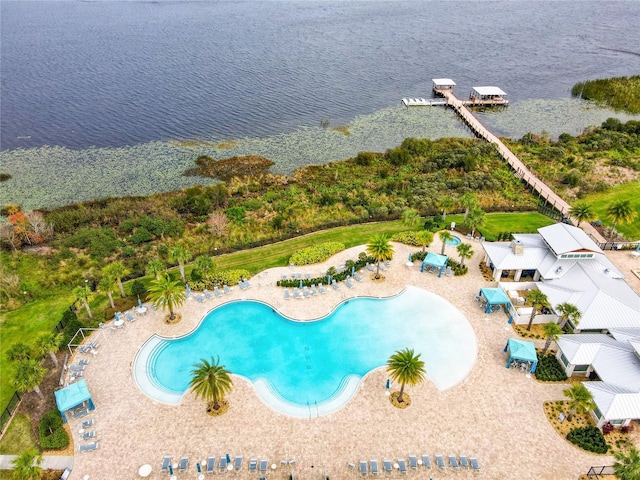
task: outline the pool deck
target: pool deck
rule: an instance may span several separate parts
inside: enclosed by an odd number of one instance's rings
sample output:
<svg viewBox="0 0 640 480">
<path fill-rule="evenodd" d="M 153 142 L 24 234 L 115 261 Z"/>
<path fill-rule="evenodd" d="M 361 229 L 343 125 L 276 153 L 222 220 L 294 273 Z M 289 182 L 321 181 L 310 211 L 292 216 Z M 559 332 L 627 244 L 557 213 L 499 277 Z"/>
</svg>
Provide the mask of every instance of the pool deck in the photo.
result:
<svg viewBox="0 0 640 480">
<path fill-rule="evenodd" d="M 252 287 L 244 291 L 235 286 L 231 294 L 200 303 L 190 298 L 179 311 L 184 319 L 176 325 L 164 325 L 162 313 L 153 311 L 120 329 L 98 331 L 92 339 L 100 343 L 98 354 L 91 357 L 84 376 L 97 408 L 88 418 L 94 418 L 99 444 L 97 451 L 77 454 L 70 480 L 120 478 L 137 478 L 140 465 L 152 465 L 151 480 L 169 477 L 159 472 L 163 455 L 171 455 L 175 464 L 181 456 L 189 456 L 189 469 L 184 473 L 174 472 L 178 479 L 198 478 L 195 464 L 211 455 L 243 455 L 243 470 L 222 475 L 255 480 L 261 475 L 247 471 L 249 458 L 265 458 L 277 468 L 266 473 L 267 480 L 286 480 L 292 469 L 301 480 L 322 478 L 323 471 L 332 479 L 360 477 L 347 463 L 373 459 L 406 459 L 408 455 L 464 454 L 477 457 L 481 467 L 480 472 L 431 469 L 428 473 L 409 471 L 407 477 L 500 478 L 574 480 L 594 465 L 611 465 L 613 457 L 592 455 L 579 450 L 557 435 L 543 414 L 543 401 L 562 399 L 566 384 L 541 384 L 521 372 L 505 368 L 504 344 L 514 334 L 503 313 L 484 314 L 474 298 L 481 287 L 495 285 L 482 279 L 478 266 L 483 254 L 481 244 L 471 241 L 475 254 L 468 262 L 471 271 L 464 277 L 439 277 L 435 274 L 421 273 L 418 262 L 411 269 L 405 265 L 409 253 L 418 249 L 394 243 L 396 253 L 382 283 L 371 282 L 367 269 L 361 272 L 365 279 L 350 290 L 342 283 L 339 291 L 327 289 L 327 294 L 306 299 L 284 299 L 283 290 L 274 284 L 285 274 L 310 272 L 312 276 L 355 257 L 366 247 L 354 247 L 335 256 L 323 264 L 304 267 L 270 269 L 250 279 Z M 140 392 L 132 378 L 132 364 L 139 347 L 154 333 L 168 337 L 181 336 L 195 328 L 207 311 L 228 300 L 255 299 L 267 302 L 289 317 L 306 320 L 326 315 L 339 303 L 354 296 L 383 297 L 399 293 L 408 284 L 437 293 L 461 309 L 473 327 L 478 341 L 478 358 L 472 373 L 461 383 L 442 393 L 429 381 L 407 390 L 413 403 L 406 411 L 393 408 L 385 394 L 386 372 L 381 368 L 365 377 L 353 398 L 342 409 L 323 417 L 307 419 L 290 418 L 271 409 L 260 400 L 249 382 L 236 377 L 227 414 L 216 419 L 205 414 L 205 403 L 187 392 L 179 406 L 159 404 Z M 76 448 L 83 443 L 78 432 L 79 420 L 70 420 Z M 294 459 L 296 465 L 281 467 L 280 461 Z M 429 250 L 439 252 L 441 243 L 436 239 Z M 445 253 L 457 258 L 454 247 L 446 247 Z M 391 476 L 398 478 L 402 475 L 394 470 Z"/>
</svg>

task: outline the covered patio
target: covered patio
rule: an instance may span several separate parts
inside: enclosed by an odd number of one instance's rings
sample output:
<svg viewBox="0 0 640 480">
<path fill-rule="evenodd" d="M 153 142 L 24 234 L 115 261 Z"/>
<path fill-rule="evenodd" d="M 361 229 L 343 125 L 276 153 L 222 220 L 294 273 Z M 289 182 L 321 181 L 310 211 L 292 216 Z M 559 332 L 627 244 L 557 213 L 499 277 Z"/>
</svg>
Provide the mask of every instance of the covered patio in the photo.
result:
<svg viewBox="0 0 640 480">
<path fill-rule="evenodd" d="M 485 313 L 491 313 L 500 309 L 500 305 L 504 305 L 503 309 L 507 314 L 511 302 L 507 294 L 500 288 L 482 288 L 479 293 L 478 297 L 481 302 L 486 302 Z"/>
<path fill-rule="evenodd" d="M 505 367 L 508 369 L 514 367 L 525 365 L 530 365 L 529 370 L 530 373 L 535 373 L 538 361 L 534 343 L 532 342 L 514 339 L 508 339 L 507 343 L 504 348 L 504 351 L 509 353 L 509 357 Z"/>
<path fill-rule="evenodd" d="M 442 255 L 429 252 L 425 258 L 422 263 L 420 271 L 423 272 L 426 267 L 430 267 L 429 269 L 430 273 L 434 273 L 436 269 L 439 270 L 438 277 L 441 277 L 444 269 L 446 267 L 449 257 Z"/>
<path fill-rule="evenodd" d="M 92 399 L 85 381 L 83 379 L 60 390 L 54 392 L 58 409 L 62 417 L 63 422 L 67 423 L 66 412 L 78 407 L 84 406 L 86 401 L 86 408 L 88 412 L 95 409 Z"/>
</svg>

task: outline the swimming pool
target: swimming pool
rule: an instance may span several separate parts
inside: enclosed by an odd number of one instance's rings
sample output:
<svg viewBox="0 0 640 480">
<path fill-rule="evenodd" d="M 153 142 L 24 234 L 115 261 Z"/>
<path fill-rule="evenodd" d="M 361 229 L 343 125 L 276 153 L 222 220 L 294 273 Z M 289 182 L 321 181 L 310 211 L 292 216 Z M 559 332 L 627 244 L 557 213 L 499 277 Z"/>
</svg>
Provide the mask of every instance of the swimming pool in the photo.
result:
<svg viewBox="0 0 640 480">
<path fill-rule="evenodd" d="M 326 414 L 339 409 L 353 396 L 362 378 L 373 369 L 384 366 L 390 355 L 401 348 L 413 348 L 425 361 L 428 378 L 441 390 L 452 387 L 468 374 L 476 358 L 477 344 L 473 329 L 462 313 L 441 297 L 416 287 L 409 287 L 399 295 L 387 299 L 357 298 L 342 303 L 328 316 L 312 322 L 297 322 L 283 317 L 268 305 L 254 301 L 239 301 L 227 303 L 209 312 L 194 331 L 179 339 L 165 339 L 155 335 L 146 342 L 137 354 L 133 367 L 134 377 L 140 389 L 152 399 L 167 403 L 179 403 L 188 386 L 193 365 L 201 359 L 219 355 L 221 363 L 234 374 L 243 376 L 251 382 L 262 400 L 273 409 L 291 416 L 306 417 Z"/>
<path fill-rule="evenodd" d="M 446 240 L 446 242 L 445 243 L 450 246 L 457 246 L 461 244 L 461 240 L 458 236 L 452 235 L 452 237 L 450 240 Z"/>
</svg>

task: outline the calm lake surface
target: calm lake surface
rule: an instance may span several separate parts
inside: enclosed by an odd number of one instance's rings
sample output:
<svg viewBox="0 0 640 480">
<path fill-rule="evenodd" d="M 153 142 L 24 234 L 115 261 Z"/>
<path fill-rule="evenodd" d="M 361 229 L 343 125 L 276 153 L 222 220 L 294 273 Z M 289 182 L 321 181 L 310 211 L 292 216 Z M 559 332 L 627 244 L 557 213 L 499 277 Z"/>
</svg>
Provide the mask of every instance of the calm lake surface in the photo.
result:
<svg viewBox="0 0 640 480">
<path fill-rule="evenodd" d="M 180 173 L 201 152 L 217 157 L 246 153 L 262 153 L 277 162 L 274 171 L 289 172 L 298 166 L 345 158 L 363 150 L 385 150 L 408 136 L 437 137 L 468 134 L 452 114 L 439 107 L 408 112 L 398 105 L 402 97 L 430 96 L 431 77 L 451 77 L 458 83 L 458 96 L 466 96 L 473 85 L 497 85 L 509 93 L 512 103 L 509 109 L 480 115 L 500 135 L 519 136 L 528 131 L 574 132 L 614 114 L 568 98 L 571 85 L 585 79 L 635 74 L 640 70 L 640 2 L 384 1 L 82 1 L 6 1 L 0 2 L 1 28 L 0 169 L 14 176 L 0 192 L 0 202 L 15 201 L 32 208 L 115 194 L 141 194 L 178 188 L 204 180 L 180 178 Z M 333 126 L 348 125 L 352 138 L 318 128 L 323 118 Z M 215 149 L 215 143 L 228 139 L 238 139 L 233 149 Z M 186 146 L 181 140 L 203 140 L 214 144 Z M 25 193 L 39 183 L 41 192 Z"/>
</svg>

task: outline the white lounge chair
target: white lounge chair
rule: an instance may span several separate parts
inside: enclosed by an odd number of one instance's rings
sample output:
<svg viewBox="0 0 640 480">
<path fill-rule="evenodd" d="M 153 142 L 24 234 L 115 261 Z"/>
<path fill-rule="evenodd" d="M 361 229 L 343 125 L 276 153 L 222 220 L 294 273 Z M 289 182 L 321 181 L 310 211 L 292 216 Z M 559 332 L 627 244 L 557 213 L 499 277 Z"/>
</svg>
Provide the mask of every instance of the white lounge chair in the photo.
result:
<svg viewBox="0 0 640 480">
<path fill-rule="evenodd" d="M 361 460 L 359 463 L 359 471 L 361 475 L 366 476 L 368 475 L 368 468 L 367 463 L 365 460 Z"/>
<path fill-rule="evenodd" d="M 223 288 L 224 293 L 226 294 L 230 294 L 232 292 L 231 288 L 226 285 L 224 285 Z"/>
<path fill-rule="evenodd" d="M 169 471 L 169 467 L 171 464 L 172 457 L 170 456 L 164 456 L 162 461 L 160 473 L 168 473 Z"/>
<path fill-rule="evenodd" d="M 213 474 L 215 471 L 216 456 L 209 456 L 207 460 L 207 468 L 206 470 L 207 474 Z"/>
<path fill-rule="evenodd" d="M 99 447 L 99 442 L 95 442 L 84 445 L 81 445 L 79 448 L 79 452 L 87 452 L 95 450 Z"/>
<path fill-rule="evenodd" d="M 206 288 L 203 292 L 206 298 L 208 299 L 212 299 L 214 298 L 212 294 Z"/>
</svg>

